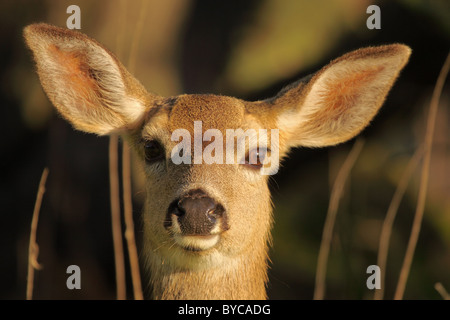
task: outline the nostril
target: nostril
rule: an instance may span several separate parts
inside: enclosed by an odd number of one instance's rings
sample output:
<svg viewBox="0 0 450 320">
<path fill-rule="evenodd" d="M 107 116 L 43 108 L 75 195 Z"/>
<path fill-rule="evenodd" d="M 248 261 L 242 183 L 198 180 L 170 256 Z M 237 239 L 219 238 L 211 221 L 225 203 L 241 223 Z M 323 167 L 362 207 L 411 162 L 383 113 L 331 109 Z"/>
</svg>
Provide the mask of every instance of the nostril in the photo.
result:
<svg viewBox="0 0 450 320">
<path fill-rule="evenodd" d="M 182 204 L 182 200 L 179 200 L 174 208 L 172 213 L 179 217 L 183 216 L 186 212 Z"/>
<path fill-rule="evenodd" d="M 216 212 L 216 208 L 212 208 L 214 209 L 211 209 L 207 211 L 207 215 L 212 216 L 210 217 L 215 217 L 216 215 L 215 210 Z"/>
<path fill-rule="evenodd" d="M 214 207 L 208 210 L 207 213 L 210 216 L 216 218 L 222 217 L 224 212 L 224 208 L 219 204 L 215 204 Z"/>
<path fill-rule="evenodd" d="M 185 210 L 182 206 L 181 204 L 181 200 L 175 200 L 169 205 L 165 219 L 163 224 L 166 229 L 170 228 L 172 225 L 172 216 L 177 216 L 179 220 L 180 219 L 186 214 Z"/>
</svg>

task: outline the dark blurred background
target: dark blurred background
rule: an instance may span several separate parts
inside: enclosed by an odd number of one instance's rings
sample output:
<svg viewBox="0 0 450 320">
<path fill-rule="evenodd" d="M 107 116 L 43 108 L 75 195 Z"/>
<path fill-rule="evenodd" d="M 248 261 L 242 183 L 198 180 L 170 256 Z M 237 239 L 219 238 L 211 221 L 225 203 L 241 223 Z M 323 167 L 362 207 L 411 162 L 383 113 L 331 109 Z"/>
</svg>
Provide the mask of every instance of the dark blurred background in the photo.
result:
<svg viewBox="0 0 450 320">
<path fill-rule="evenodd" d="M 114 261 L 111 234 L 108 165 L 108 139 L 75 131 L 57 115 L 40 86 L 29 52 L 24 45 L 21 29 L 28 24 L 41 21 L 65 27 L 67 18 L 66 8 L 74 3 L 81 8 L 81 31 L 105 44 L 127 65 L 130 53 L 130 46 L 140 14 L 144 12 L 144 29 L 139 41 L 135 75 L 150 91 L 167 96 L 183 93 L 216 93 L 252 100 L 268 98 L 290 82 L 316 71 L 332 59 L 358 47 L 398 42 L 408 44 L 413 51 L 410 61 L 390 93 L 384 106 L 370 126 L 362 133 L 365 143 L 346 186 L 337 217 L 328 265 L 326 299 L 371 299 L 374 293 L 366 288 L 366 267 L 376 263 L 381 226 L 399 180 L 415 150 L 423 141 L 431 94 L 441 67 L 450 49 L 450 2 L 446 0 L 365 1 L 361 0 L 279 1 L 275 0 L 247 1 L 152 0 L 143 5 L 142 1 L 5 1 L 0 3 L 0 105 L 1 154 L 0 205 L 0 299 L 25 299 L 28 246 L 31 219 L 39 181 L 43 168 L 48 167 L 50 172 L 40 214 L 37 239 L 40 248 L 38 261 L 44 266 L 35 276 L 34 299 L 115 299 Z M 354 141 L 330 149 L 295 149 L 278 174 L 271 179 L 275 221 L 268 292 L 271 299 L 312 299 L 319 247 L 332 184 Z M 429 186 L 423 224 L 404 299 L 441 299 L 433 285 L 439 281 L 450 291 L 450 84 L 448 80 L 441 98 L 433 148 Z M 408 240 L 417 200 L 421 172 L 418 168 L 412 178 L 395 220 L 386 272 L 385 298 L 392 299 Z M 66 267 L 72 264 L 80 265 L 82 290 L 66 289 Z M 381 30 L 367 30 L 367 6 L 377 4 L 381 9 Z M 134 215 L 138 218 L 143 195 L 141 175 L 134 173 Z M 128 295 L 132 299 L 131 280 L 127 276 Z M 137 236 L 142 234 L 136 221 Z"/>
</svg>

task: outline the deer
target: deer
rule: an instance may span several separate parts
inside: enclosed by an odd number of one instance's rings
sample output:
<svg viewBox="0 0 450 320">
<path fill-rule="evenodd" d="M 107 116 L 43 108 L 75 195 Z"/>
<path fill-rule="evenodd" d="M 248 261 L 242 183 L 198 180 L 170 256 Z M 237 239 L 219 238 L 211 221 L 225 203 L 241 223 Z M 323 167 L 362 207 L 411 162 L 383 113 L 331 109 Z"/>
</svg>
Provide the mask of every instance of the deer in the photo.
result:
<svg viewBox="0 0 450 320">
<path fill-rule="evenodd" d="M 329 63 L 317 72 L 287 86 L 274 96 L 264 100 L 248 101 L 233 97 L 211 94 L 182 94 L 170 97 L 163 97 L 148 91 L 121 63 L 112 52 L 95 40 L 80 32 L 40 23 L 24 27 L 24 38 L 33 55 L 41 85 L 58 112 L 78 130 L 103 136 L 117 134 L 129 143 L 143 169 L 146 181 L 145 190 L 146 197 L 141 215 L 143 234 L 141 253 L 142 264 L 149 275 L 148 282 L 151 299 L 268 299 L 266 288 L 268 281 L 269 251 L 272 242 L 273 208 L 268 184 L 269 174 L 260 174 L 269 154 L 276 152 L 281 162 L 292 148 L 301 147 L 317 148 L 337 145 L 351 139 L 360 133 L 376 115 L 391 88 L 409 59 L 412 50 L 406 45 L 397 43 L 363 48 L 345 54 Z M 210 129 L 219 130 L 225 134 L 226 129 L 257 129 L 278 130 L 277 141 L 261 153 L 258 144 L 267 147 L 272 136 L 263 141 L 247 139 L 244 158 L 231 163 L 173 163 L 171 156 L 177 144 L 171 136 L 176 129 L 184 129 L 193 135 L 195 121 L 201 121 L 203 133 Z M 208 139 L 203 139 L 199 147 L 208 148 Z M 187 147 L 185 156 L 192 156 Z"/>
</svg>

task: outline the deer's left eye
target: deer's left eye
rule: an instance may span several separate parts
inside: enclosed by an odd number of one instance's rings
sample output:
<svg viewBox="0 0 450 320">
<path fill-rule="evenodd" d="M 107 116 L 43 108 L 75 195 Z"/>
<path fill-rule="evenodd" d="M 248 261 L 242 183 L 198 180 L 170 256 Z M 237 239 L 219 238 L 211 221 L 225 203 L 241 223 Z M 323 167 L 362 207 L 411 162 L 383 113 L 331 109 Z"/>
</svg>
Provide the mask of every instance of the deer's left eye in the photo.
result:
<svg viewBox="0 0 450 320">
<path fill-rule="evenodd" d="M 261 149 L 255 148 L 250 150 L 247 154 L 245 158 L 245 165 L 249 167 L 254 169 L 258 169 L 262 168 L 267 152 L 265 149 Z"/>
</svg>

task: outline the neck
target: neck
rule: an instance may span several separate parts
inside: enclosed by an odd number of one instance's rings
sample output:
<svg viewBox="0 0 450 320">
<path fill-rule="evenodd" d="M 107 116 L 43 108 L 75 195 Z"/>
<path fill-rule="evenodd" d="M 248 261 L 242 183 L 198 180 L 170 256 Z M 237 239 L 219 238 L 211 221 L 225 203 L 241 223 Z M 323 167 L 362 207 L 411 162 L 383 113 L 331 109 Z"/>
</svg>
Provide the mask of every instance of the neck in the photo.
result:
<svg viewBox="0 0 450 320">
<path fill-rule="evenodd" d="M 153 299 L 184 299 L 188 300 L 213 299 L 254 300 L 267 299 L 265 285 L 267 281 L 267 249 L 265 246 L 258 255 L 254 250 L 251 254 L 247 253 L 235 258 L 231 261 L 211 267 L 198 270 L 192 268 L 186 269 L 170 266 L 162 259 L 156 255 L 149 257 L 151 276 L 151 281 L 153 288 Z"/>
</svg>

